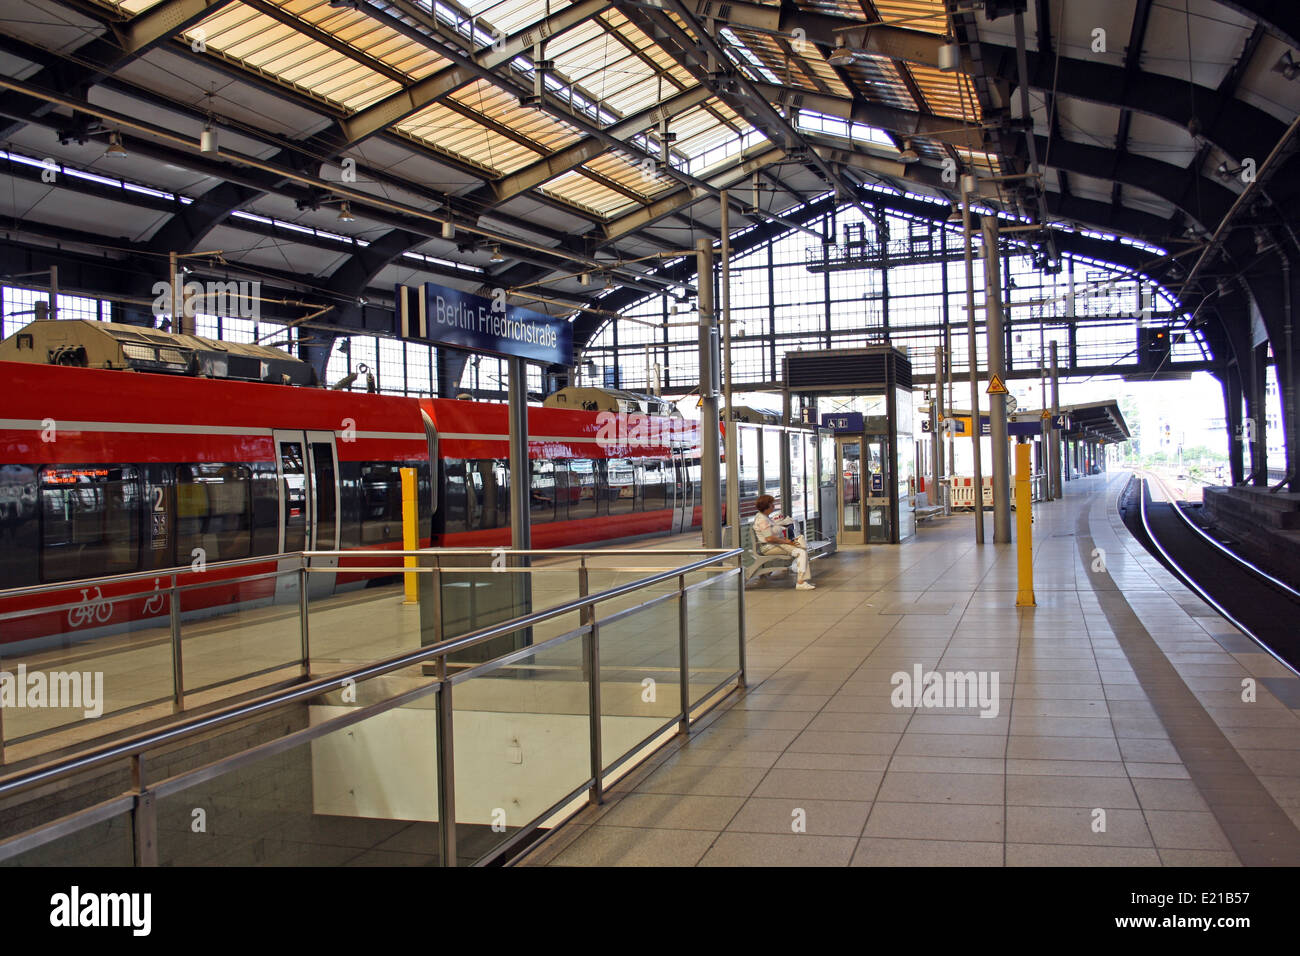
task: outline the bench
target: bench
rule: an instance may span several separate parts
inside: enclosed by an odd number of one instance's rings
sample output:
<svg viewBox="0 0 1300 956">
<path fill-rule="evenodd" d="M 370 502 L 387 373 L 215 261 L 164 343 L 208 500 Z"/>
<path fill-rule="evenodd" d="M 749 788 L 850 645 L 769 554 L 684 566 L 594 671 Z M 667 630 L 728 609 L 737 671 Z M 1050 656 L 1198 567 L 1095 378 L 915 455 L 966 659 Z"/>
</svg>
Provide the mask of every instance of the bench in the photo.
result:
<svg viewBox="0 0 1300 956">
<path fill-rule="evenodd" d="M 779 552 L 760 554 L 757 549 L 758 542 L 754 540 L 752 524 L 745 521 L 741 526 L 741 546 L 744 550 L 744 579 L 746 584 L 761 572 L 765 573 L 790 567 L 793 559 L 790 555 Z M 810 561 L 828 554 L 832 552 L 832 542 L 823 540 L 806 541 L 806 548 Z"/>
<path fill-rule="evenodd" d="M 917 523 L 927 520 L 943 513 L 943 507 L 939 505 L 930 505 L 927 492 L 922 491 L 915 494 L 914 499 L 914 519 Z"/>
</svg>

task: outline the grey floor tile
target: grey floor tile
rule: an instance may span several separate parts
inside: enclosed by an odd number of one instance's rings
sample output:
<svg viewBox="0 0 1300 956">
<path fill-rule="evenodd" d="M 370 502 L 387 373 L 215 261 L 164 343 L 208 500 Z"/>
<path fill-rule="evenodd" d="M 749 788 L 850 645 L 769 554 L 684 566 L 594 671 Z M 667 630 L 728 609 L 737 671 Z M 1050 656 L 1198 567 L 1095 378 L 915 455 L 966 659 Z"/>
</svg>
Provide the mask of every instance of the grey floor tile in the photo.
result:
<svg viewBox="0 0 1300 956">
<path fill-rule="evenodd" d="M 1005 737 L 992 735 L 968 734 L 947 736 L 938 734 L 922 734 L 909 732 L 903 735 L 896 752 L 901 755 L 926 756 L 981 757 L 985 758 L 1002 757 L 1006 752 L 1007 741 Z"/>
<path fill-rule="evenodd" d="M 680 764 L 658 770 L 637 787 L 640 792 L 711 795 L 722 796 L 749 796 L 768 771 L 760 768 L 736 767 L 720 768 L 703 765 Z"/>
<path fill-rule="evenodd" d="M 868 820 L 864 837 L 904 838 L 927 840 L 945 840 L 987 842 L 1001 842 L 1003 838 L 1003 806 L 920 803 L 891 803 L 877 802 Z"/>
<path fill-rule="evenodd" d="M 859 837 L 872 805 L 869 801 L 860 802 L 832 800 L 751 797 L 725 828 L 730 831 L 795 834 L 795 825 L 804 827 L 803 832 L 810 835 Z"/>
<path fill-rule="evenodd" d="M 1121 846 L 1154 847 L 1141 811 L 1097 808 L 1105 811 L 1105 830 L 1101 832 L 1094 831 L 1094 825 L 1100 818 L 1089 808 L 1065 808 L 1008 806 L 1007 811 L 1007 843 L 1064 844 L 1084 846 Z"/>
<path fill-rule="evenodd" d="M 1007 780 L 1007 804 L 1017 806 L 1105 808 L 1110 809 L 1138 809 L 1139 805 L 1132 785 L 1126 778 L 1047 775 L 1008 775 Z"/>
<path fill-rule="evenodd" d="M 1194 850 L 1162 848 L 1158 852 L 1164 866 L 1179 867 L 1238 867 L 1242 865 L 1236 854 L 1231 851 Z"/>
<path fill-rule="evenodd" d="M 1001 866 L 1003 862 L 1003 845 L 999 842 L 975 842 L 867 837 L 860 840 L 852 861 L 852 866 L 914 866 L 935 867 L 948 866 L 977 867 Z"/>
<path fill-rule="evenodd" d="M 890 754 L 895 750 L 901 735 L 894 733 L 864 733 L 821 731 L 804 731 L 787 748 L 794 752 L 839 753 L 852 754 Z"/>
<path fill-rule="evenodd" d="M 560 827 L 556 833 L 549 837 L 515 865 L 521 866 L 545 866 L 576 840 L 589 828 L 585 825 L 574 822 L 567 822 Z"/>
<path fill-rule="evenodd" d="M 608 827 L 592 826 L 550 862 L 554 866 L 694 866 L 699 862 L 718 834 L 706 831 Z"/>
<path fill-rule="evenodd" d="M 1007 758 L 1006 763 L 1006 773 L 1017 775 L 1050 775 L 1092 777 L 1125 777 L 1129 774 L 1122 761 L 1101 761 L 1013 758 Z"/>
<path fill-rule="evenodd" d="M 786 834 L 782 835 L 728 831 L 719 836 L 700 862 L 701 866 L 789 867 L 822 866 L 848 866 L 857 842 L 854 837 L 819 836 L 810 834 Z"/>
<path fill-rule="evenodd" d="M 768 772 L 752 795 L 758 797 L 841 800 L 860 802 L 873 800 L 884 773 L 873 771 L 788 770 L 776 768 Z"/>
<path fill-rule="evenodd" d="M 1133 784 L 1142 807 L 1149 810 L 1180 810 L 1209 812 L 1209 808 L 1200 791 L 1192 780 L 1173 779 L 1134 778 Z"/>
<path fill-rule="evenodd" d="M 906 772 L 899 772 L 890 767 L 875 798 L 883 802 L 902 802 L 1003 805 L 1005 784 L 1002 774 Z"/>
<path fill-rule="evenodd" d="M 1156 846 L 1162 848 L 1200 850 L 1230 850 L 1231 846 L 1213 814 L 1208 812 L 1163 810 L 1148 810 L 1145 815 Z"/>
<path fill-rule="evenodd" d="M 745 802 L 745 797 L 644 793 L 630 793 L 622 796 L 595 824 L 599 826 L 642 827 L 684 830 L 706 830 L 716 832 L 723 829 Z"/>
<path fill-rule="evenodd" d="M 774 766 L 779 769 L 802 770 L 882 771 L 886 770 L 890 765 L 890 756 L 882 754 L 835 754 L 787 751 L 779 756 Z"/>
<path fill-rule="evenodd" d="M 1121 757 L 1120 748 L 1114 738 L 1011 736 L 1008 743 L 1007 756 L 1013 758 L 1116 761 Z"/>
<path fill-rule="evenodd" d="M 1008 843 L 1006 850 L 1007 866 L 1044 867 L 1146 867 L 1161 865 L 1161 857 L 1154 848 L 1107 846 L 1096 846 Z"/>
</svg>

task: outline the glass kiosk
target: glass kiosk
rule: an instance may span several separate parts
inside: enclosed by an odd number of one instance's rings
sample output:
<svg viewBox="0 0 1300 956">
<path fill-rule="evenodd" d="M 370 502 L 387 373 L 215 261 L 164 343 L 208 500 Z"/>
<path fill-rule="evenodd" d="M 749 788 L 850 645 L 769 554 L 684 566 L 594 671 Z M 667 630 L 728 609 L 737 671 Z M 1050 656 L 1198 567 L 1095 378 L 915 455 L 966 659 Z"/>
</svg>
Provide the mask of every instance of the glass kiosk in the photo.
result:
<svg viewBox="0 0 1300 956">
<path fill-rule="evenodd" d="M 914 535 L 913 485 L 915 468 L 910 364 L 903 352 L 886 345 L 828 353 L 786 353 L 787 389 L 810 399 L 823 410 L 818 424 L 834 433 L 834 498 L 838 515 L 838 541 L 842 545 L 899 543 Z"/>
</svg>

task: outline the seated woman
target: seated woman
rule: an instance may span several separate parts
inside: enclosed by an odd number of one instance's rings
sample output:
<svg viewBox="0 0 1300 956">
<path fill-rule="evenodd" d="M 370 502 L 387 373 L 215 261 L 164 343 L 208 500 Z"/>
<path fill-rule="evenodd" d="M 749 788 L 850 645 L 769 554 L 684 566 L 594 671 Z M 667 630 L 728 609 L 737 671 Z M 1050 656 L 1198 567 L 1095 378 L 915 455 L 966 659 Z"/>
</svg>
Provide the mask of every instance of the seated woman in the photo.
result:
<svg viewBox="0 0 1300 956">
<path fill-rule="evenodd" d="M 816 588 L 810 581 L 809 560 L 803 536 L 792 542 L 783 536 L 781 526 L 770 517 L 775 505 L 775 500 L 771 495 L 763 494 L 756 501 L 757 510 L 753 520 L 753 532 L 757 553 L 762 554 L 784 553 L 793 557 L 797 573 L 796 590 L 811 590 Z"/>
</svg>

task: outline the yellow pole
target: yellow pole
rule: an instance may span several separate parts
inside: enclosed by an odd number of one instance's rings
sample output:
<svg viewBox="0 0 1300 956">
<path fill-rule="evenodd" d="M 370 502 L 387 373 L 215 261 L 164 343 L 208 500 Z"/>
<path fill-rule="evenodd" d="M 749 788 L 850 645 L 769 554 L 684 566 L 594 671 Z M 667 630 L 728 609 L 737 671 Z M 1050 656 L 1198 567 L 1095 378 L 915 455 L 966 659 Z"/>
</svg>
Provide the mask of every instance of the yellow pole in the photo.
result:
<svg viewBox="0 0 1300 956">
<path fill-rule="evenodd" d="M 1027 443 L 1018 443 L 1015 447 L 1016 469 L 1015 487 L 1017 532 L 1016 536 L 1018 577 L 1017 607 L 1036 607 L 1033 587 L 1032 542 L 1031 446 Z"/>
<path fill-rule="evenodd" d="M 415 468 L 404 467 L 400 469 L 402 484 L 402 506 L 403 550 L 414 551 L 419 548 L 418 529 L 417 473 Z M 407 605 L 418 604 L 418 574 L 409 570 L 404 575 L 405 594 L 403 603 Z M 418 567 L 418 559 L 408 555 L 404 560 L 404 567 L 413 568 Z"/>
</svg>

